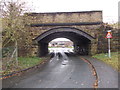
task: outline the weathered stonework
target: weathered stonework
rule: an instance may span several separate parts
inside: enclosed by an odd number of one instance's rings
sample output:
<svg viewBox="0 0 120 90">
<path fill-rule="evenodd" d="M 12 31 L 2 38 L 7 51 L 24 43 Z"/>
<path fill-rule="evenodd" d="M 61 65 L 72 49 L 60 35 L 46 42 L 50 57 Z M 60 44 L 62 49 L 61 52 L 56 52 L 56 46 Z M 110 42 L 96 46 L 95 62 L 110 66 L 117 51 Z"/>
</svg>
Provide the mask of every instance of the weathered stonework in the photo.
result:
<svg viewBox="0 0 120 90">
<path fill-rule="evenodd" d="M 31 21 L 29 22 L 31 23 L 35 24 L 33 23 L 39 23 L 37 24 L 42 23 L 42 24 L 45 23 L 70 23 L 74 22 L 72 23 L 79 22 L 102 22 L 102 11 L 86 11 L 84 12 L 64 12 L 50 13 L 33 13 L 27 14 L 30 16 L 28 17 Z"/>
<path fill-rule="evenodd" d="M 105 37 L 105 35 L 104 31 L 105 27 L 103 26 L 102 17 L 102 11 L 86 11 L 84 12 L 67 12 L 49 13 L 32 13 L 26 14 L 28 19 L 29 19 L 29 24 L 27 27 L 29 31 L 31 34 L 31 40 L 33 40 L 33 44 L 34 44 L 32 50 L 31 48 L 32 55 L 40 54 L 42 52 L 46 53 L 48 52 L 47 48 L 48 42 L 50 40 L 46 41 L 44 41 L 48 39 L 52 40 L 55 36 L 56 37 L 55 35 L 57 35 L 60 37 L 64 37 L 65 34 L 66 36 L 74 41 L 75 45 L 74 45 L 77 52 L 77 48 L 78 46 L 80 50 L 81 48 L 82 47 L 88 49 L 88 54 L 91 55 L 102 52 L 103 51 L 104 53 L 105 49 L 104 49 L 106 46 L 106 42 L 103 37 Z M 60 29 L 63 30 L 66 28 L 66 29 L 75 30 L 83 34 L 81 35 L 76 32 L 76 33 L 68 30 L 67 32 L 58 32 L 56 31 Z M 53 34 L 48 34 L 45 38 L 44 36 L 43 40 L 37 38 L 41 38 L 42 35 L 46 34 L 46 32 L 52 31 L 53 29 Z M 87 39 L 87 35 L 94 38 L 92 39 Z M 80 51 L 79 49 L 77 53 L 81 52 Z M 36 42 L 35 44 L 34 42 L 35 40 Z M 114 41 L 115 42 L 118 42 L 116 41 L 118 40 Z M 104 43 L 102 42 L 103 40 L 104 42 Z M 74 36 L 77 35 L 76 37 Z M 101 47 L 102 45 L 102 49 Z M 115 44 L 113 43 L 115 45 L 116 43 Z"/>
<path fill-rule="evenodd" d="M 98 39 L 98 44 L 97 48 L 98 46 L 97 51 L 98 49 L 97 53 L 104 53 L 108 52 L 108 39 L 106 38 L 107 30 L 111 30 L 112 36 L 111 41 L 110 39 L 111 43 L 110 42 L 111 46 L 111 51 L 114 52 L 118 51 L 119 46 L 120 48 L 119 41 L 119 32 L 118 34 L 119 29 L 110 27 L 111 26 L 102 25 L 101 29 L 100 27 L 100 32 L 98 32 L 98 36 L 99 34 Z"/>
</svg>

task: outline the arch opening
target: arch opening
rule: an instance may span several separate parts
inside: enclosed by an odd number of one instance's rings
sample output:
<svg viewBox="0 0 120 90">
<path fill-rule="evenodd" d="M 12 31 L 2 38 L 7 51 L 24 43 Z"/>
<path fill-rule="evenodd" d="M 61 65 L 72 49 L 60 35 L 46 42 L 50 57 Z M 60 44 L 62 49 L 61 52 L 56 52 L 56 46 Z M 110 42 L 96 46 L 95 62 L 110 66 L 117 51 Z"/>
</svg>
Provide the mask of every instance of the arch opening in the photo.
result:
<svg viewBox="0 0 120 90">
<path fill-rule="evenodd" d="M 72 41 L 73 43 L 74 51 L 76 54 L 85 55 L 89 55 L 90 51 L 90 49 L 91 41 L 95 38 L 86 33 L 81 30 L 79 30 L 75 28 L 70 28 L 66 27 L 68 28 L 64 27 L 65 28 L 61 27 L 63 28 L 55 28 L 45 32 L 36 38 L 35 39 L 38 43 L 38 56 L 43 56 L 45 55 L 50 51 L 48 50 L 49 42 L 57 38 L 66 38 Z"/>
<path fill-rule="evenodd" d="M 48 49 L 50 53 L 55 52 L 63 52 L 61 51 L 68 52 L 73 52 L 74 48 L 73 46 L 73 42 L 70 40 L 66 38 L 57 38 L 49 42 L 48 47 Z"/>
</svg>

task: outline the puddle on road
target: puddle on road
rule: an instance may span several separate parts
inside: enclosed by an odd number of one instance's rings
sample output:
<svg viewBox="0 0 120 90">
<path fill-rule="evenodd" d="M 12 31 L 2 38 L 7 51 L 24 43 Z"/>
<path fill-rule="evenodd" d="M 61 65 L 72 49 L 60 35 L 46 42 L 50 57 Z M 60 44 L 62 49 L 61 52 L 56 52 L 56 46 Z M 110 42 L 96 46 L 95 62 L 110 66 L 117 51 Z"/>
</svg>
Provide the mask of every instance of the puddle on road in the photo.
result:
<svg viewBox="0 0 120 90">
<path fill-rule="evenodd" d="M 62 63 L 62 65 L 66 65 L 66 63 Z"/>
</svg>

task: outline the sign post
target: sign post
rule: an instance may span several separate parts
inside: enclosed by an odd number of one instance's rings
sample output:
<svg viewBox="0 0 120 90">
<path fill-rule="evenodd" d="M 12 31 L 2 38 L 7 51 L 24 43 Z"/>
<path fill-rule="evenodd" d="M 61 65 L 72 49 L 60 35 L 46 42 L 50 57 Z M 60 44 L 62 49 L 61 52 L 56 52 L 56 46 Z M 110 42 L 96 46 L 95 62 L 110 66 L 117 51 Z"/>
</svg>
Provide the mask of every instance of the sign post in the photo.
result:
<svg viewBox="0 0 120 90">
<path fill-rule="evenodd" d="M 110 38 L 108 38 L 108 54 L 109 58 L 111 58 L 111 54 L 110 47 Z"/>
<path fill-rule="evenodd" d="M 111 58 L 111 54 L 110 45 L 110 38 L 112 38 L 111 30 L 106 31 L 108 32 L 106 36 L 107 39 L 108 37 L 108 54 L 109 58 Z"/>
</svg>

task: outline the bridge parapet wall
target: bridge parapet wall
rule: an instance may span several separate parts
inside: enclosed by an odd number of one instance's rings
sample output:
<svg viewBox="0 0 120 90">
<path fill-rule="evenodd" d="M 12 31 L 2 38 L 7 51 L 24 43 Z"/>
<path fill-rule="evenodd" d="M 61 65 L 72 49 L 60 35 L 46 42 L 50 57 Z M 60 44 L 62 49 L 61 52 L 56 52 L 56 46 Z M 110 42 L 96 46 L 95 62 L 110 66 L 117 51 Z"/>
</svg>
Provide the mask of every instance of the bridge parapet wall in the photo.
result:
<svg viewBox="0 0 120 90">
<path fill-rule="evenodd" d="M 32 13 L 26 14 L 30 17 L 28 17 L 30 21 L 30 23 L 34 24 L 35 22 L 36 24 L 39 23 L 43 24 L 48 23 L 78 23 L 83 22 L 81 23 L 86 22 L 102 22 L 102 11 L 85 11 L 83 12 L 64 12 L 50 13 Z"/>
</svg>

